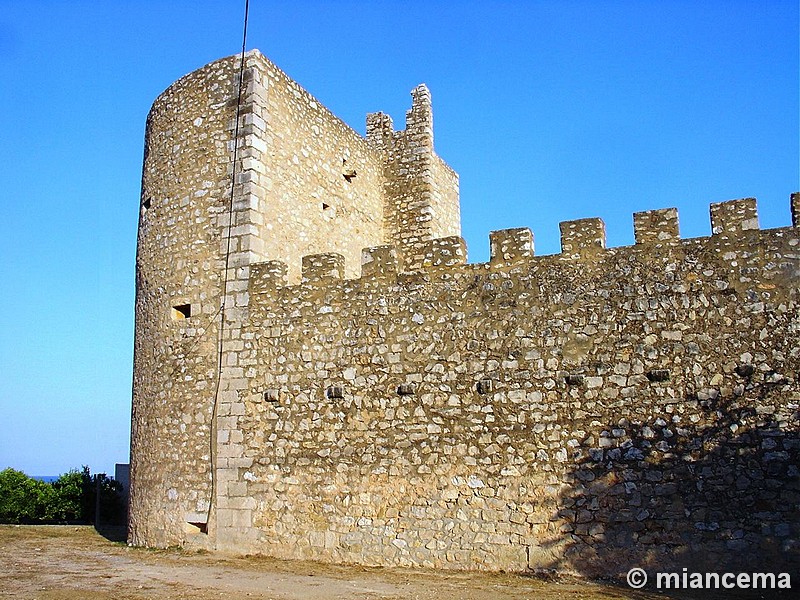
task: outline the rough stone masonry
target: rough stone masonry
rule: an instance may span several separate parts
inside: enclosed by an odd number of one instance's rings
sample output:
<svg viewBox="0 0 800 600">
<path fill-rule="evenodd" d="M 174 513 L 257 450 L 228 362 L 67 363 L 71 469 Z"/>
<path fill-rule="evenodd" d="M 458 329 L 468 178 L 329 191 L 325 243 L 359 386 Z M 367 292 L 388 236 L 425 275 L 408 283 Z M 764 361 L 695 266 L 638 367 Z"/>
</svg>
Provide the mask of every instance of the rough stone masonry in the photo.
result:
<svg viewBox="0 0 800 600">
<path fill-rule="evenodd" d="M 557 569 L 587 575 L 616 575 L 632 567 L 794 569 L 800 564 L 800 318 L 798 314 L 800 194 L 791 195 L 792 227 L 759 230 L 755 198 L 711 205 L 712 236 L 681 240 L 675 208 L 634 214 L 635 246 L 607 248 L 600 218 L 561 223 L 562 253 L 537 257 L 528 228 L 492 232 L 490 262 L 469 265 L 460 231 L 457 175 L 434 153 L 431 97 L 424 84 L 414 89 L 404 129 L 396 130 L 387 114 L 368 114 L 366 138 L 358 135 L 259 53 L 246 54 L 237 164 L 233 164 L 239 57 L 222 59 L 181 78 L 156 100 L 148 117 L 138 244 L 129 539 L 134 544 L 160 547 L 178 545 L 326 561 L 486 570 Z"/>
</svg>

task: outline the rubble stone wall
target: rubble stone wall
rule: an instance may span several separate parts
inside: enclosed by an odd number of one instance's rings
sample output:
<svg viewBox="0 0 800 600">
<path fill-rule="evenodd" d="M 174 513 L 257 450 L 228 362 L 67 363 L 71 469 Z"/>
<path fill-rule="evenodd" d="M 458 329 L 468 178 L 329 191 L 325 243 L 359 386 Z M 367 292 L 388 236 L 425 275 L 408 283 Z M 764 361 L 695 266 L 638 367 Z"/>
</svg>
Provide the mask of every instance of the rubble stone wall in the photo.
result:
<svg viewBox="0 0 800 600">
<path fill-rule="evenodd" d="M 636 246 L 607 249 L 600 219 L 562 223 L 564 253 L 533 258 L 531 233 L 524 229 L 493 233 L 490 264 L 464 264 L 463 242 L 453 237 L 428 244 L 425 271 L 398 272 L 392 248 L 367 249 L 364 256 L 368 272 L 353 281 L 324 266 L 331 256 L 305 261 L 304 285 L 285 286 L 274 263 L 255 267 L 251 281 L 251 305 L 242 355 L 253 368 L 231 411 L 238 415 L 235 426 L 220 440 L 243 462 L 229 496 L 247 504 L 247 549 L 284 557 L 429 567 L 497 569 L 556 568 L 594 575 L 623 573 L 633 566 L 681 567 L 797 564 L 800 441 L 798 423 L 800 357 L 797 297 L 800 241 L 795 228 L 759 231 L 752 198 L 712 206 L 715 236 L 681 241 L 674 209 L 636 214 Z"/>
</svg>

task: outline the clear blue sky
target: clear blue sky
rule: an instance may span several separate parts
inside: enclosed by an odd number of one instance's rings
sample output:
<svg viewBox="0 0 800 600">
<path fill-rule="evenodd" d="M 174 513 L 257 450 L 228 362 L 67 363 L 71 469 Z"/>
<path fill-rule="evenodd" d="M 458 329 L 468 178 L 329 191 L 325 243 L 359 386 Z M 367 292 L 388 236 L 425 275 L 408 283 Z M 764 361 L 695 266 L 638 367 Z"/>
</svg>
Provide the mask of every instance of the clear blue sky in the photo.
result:
<svg viewBox="0 0 800 600">
<path fill-rule="evenodd" d="M 610 245 L 631 244 L 633 211 L 678 206 L 683 237 L 709 235 L 708 203 L 740 197 L 757 196 L 762 227 L 789 226 L 788 194 L 800 188 L 798 145 L 798 1 L 630 0 L 480 2 L 284 1 L 252 0 L 248 48 L 257 48 L 362 134 L 366 112 L 384 110 L 402 125 L 413 86 L 425 81 L 433 94 L 437 152 L 461 174 L 463 230 L 473 262 L 487 259 L 489 230 L 528 225 L 534 232 L 538 254 L 558 252 L 558 221 L 600 215 L 606 222 Z M 136 229 L 145 118 L 153 99 L 177 78 L 217 58 L 239 52 L 243 1 L 0 1 L 0 166 L 2 214 L 0 221 L 0 469 L 9 466 L 34 474 L 57 474 L 87 463 L 94 471 L 108 471 L 128 458 Z"/>
</svg>

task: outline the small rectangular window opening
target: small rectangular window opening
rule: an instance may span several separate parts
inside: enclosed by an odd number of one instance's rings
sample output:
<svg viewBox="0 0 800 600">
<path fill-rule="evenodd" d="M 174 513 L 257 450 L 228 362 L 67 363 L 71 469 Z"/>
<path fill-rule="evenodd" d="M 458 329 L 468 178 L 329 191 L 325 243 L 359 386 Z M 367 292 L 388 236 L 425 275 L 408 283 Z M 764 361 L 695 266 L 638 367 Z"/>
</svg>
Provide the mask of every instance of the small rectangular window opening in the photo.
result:
<svg viewBox="0 0 800 600">
<path fill-rule="evenodd" d="M 207 523 L 203 522 L 187 522 L 190 528 L 196 529 L 198 534 L 199 533 L 208 535 Z"/>
<path fill-rule="evenodd" d="M 146 210 L 150 209 L 151 205 L 151 199 L 148 197 L 144 199 L 144 200 L 142 203 L 143 208 Z"/>
<path fill-rule="evenodd" d="M 181 320 L 190 318 L 192 313 L 191 308 L 191 304 L 183 304 L 179 305 L 172 306 L 172 316 L 173 320 Z"/>
</svg>

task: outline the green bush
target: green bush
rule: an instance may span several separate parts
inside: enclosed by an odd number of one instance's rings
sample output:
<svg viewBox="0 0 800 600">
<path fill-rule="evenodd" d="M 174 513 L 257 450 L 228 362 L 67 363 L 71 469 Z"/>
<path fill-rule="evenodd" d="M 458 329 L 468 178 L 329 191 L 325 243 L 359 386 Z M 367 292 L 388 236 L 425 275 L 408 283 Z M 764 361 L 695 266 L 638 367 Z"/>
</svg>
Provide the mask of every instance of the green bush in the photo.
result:
<svg viewBox="0 0 800 600">
<path fill-rule="evenodd" d="M 91 523 L 95 521 L 96 497 L 99 482 L 100 498 L 100 522 L 105 525 L 123 525 L 125 520 L 125 505 L 120 484 L 103 474 L 92 476 L 88 467 L 84 466 L 81 471 L 73 470 L 61 475 L 58 479 L 51 483 L 42 482 L 27 476 L 23 472 L 8 468 L 0 472 L 0 523 Z"/>
<path fill-rule="evenodd" d="M 54 489 L 48 484 L 30 478 L 22 472 L 8 468 L 0 472 L 0 522 L 11 523 L 26 523 L 47 520 L 50 516 L 56 495 Z"/>
<path fill-rule="evenodd" d="M 62 475 L 51 484 L 55 491 L 57 500 L 54 507 L 55 518 L 60 521 L 73 522 L 77 521 L 84 522 L 90 522 L 93 513 L 88 505 L 86 498 L 92 483 L 88 467 L 84 467 L 82 472 L 72 470 Z"/>
</svg>

